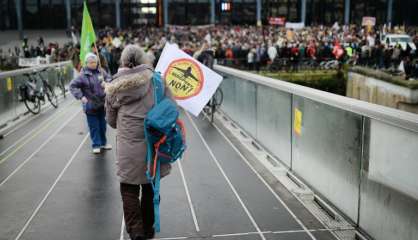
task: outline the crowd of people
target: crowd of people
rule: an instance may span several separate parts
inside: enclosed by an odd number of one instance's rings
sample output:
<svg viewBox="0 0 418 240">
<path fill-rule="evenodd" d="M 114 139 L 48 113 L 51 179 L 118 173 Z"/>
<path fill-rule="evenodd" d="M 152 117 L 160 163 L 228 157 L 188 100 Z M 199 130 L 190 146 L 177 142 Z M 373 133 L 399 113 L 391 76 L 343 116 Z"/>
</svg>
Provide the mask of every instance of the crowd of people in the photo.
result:
<svg viewBox="0 0 418 240">
<path fill-rule="evenodd" d="M 0 47 L 0 71 L 13 70 L 20 68 L 19 63 L 19 58 L 35 58 L 39 57 L 47 59 L 51 63 L 69 60 L 71 56 L 76 49 L 76 45 L 71 42 L 61 45 L 57 42 L 53 42 L 45 43 L 43 37 L 39 37 L 36 41 L 36 45 L 29 45 L 29 39 L 25 37 L 22 41 L 21 45 L 6 49 Z"/>
<path fill-rule="evenodd" d="M 120 54 L 124 46 L 128 44 L 136 44 L 142 47 L 152 59 L 157 60 L 166 42 L 176 44 L 187 53 L 196 57 L 204 53 L 205 59 L 210 58 L 219 63 L 257 71 L 261 69 L 278 70 L 298 70 L 301 66 L 318 67 L 324 62 L 335 61 L 352 65 L 361 65 L 403 75 L 407 78 L 418 78 L 418 59 L 416 50 L 412 45 L 388 44 L 380 39 L 387 33 L 408 34 L 414 44 L 418 44 L 418 35 L 415 29 L 405 30 L 404 26 L 390 29 L 384 27 L 368 28 L 357 26 L 340 26 L 336 24 L 331 27 L 318 26 L 299 29 L 290 29 L 271 26 L 258 27 L 254 26 L 218 26 L 186 27 L 172 26 L 167 29 L 152 27 L 143 27 L 136 29 L 121 30 L 109 28 L 102 29 L 97 32 L 98 40 L 96 45 L 100 54 L 102 67 L 110 73 L 115 73 L 119 65 Z M 45 46 L 41 37 L 37 47 L 27 46 L 23 43 L 21 48 L 16 48 L 14 52 L 9 49 L 8 55 L 29 57 L 51 55 L 51 62 L 71 59 L 75 66 L 79 66 L 79 46 L 73 38 L 71 42 L 62 46 L 52 43 Z"/>
</svg>

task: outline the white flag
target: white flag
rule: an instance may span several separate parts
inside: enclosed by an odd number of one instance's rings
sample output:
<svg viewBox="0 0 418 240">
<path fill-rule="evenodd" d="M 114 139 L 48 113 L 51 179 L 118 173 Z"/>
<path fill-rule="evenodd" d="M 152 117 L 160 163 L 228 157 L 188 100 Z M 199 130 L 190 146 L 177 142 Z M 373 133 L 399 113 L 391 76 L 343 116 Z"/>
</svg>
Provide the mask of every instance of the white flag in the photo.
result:
<svg viewBox="0 0 418 240">
<path fill-rule="evenodd" d="M 187 54 L 174 45 L 166 43 L 156 67 L 156 71 L 160 71 L 178 104 L 195 116 L 198 116 L 201 111 L 211 98 L 215 92 L 222 80 L 222 76 L 216 73 Z"/>
</svg>

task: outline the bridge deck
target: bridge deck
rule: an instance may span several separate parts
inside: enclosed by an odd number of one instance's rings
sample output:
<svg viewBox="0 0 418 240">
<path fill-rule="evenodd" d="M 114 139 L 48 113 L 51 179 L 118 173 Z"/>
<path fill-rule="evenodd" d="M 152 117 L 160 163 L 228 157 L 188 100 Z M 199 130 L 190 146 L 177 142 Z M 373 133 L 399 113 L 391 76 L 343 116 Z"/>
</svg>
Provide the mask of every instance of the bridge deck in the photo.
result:
<svg viewBox="0 0 418 240">
<path fill-rule="evenodd" d="M 6 133 L 6 137 L 0 141 L 0 239 L 40 239 L 44 240 L 81 239 L 129 239 L 124 230 L 123 217 L 118 182 L 115 175 L 114 150 L 98 155 L 92 155 L 85 117 L 78 103 L 73 98 L 67 98 L 58 109 L 50 109 L 37 116 L 32 117 Z M 262 169 L 237 151 L 223 134 L 204 119 L 182 114 L 187 130 L 188 150 L 183 160 L 173 166 L 173 173 L 162 181 L 161 224 L 162 231 L 157 237 L 163 239 L 269 239 L 301 240 L 316 239 L 336 239 L 333 235 L 313 216 L 279 183 L 265 174 Z M 111 144 L 115 146 L 114 139 L 115 132 L 109 128 L 108 135 Z"/>
</svg>

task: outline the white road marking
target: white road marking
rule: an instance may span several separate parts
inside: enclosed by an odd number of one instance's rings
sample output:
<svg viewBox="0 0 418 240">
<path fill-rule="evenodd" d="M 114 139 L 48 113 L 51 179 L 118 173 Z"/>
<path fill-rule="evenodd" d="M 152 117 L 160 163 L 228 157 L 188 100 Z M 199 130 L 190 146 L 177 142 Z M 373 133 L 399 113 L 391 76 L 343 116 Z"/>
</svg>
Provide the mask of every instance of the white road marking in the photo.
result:
<svg viewBox="0 0 418 240">
<path fill-rule="evenodd" d="M 23 162 L 7 177 L 0 183 L 0 187 L 1 187 L 13 176 L 29 161 L 44 147 L 61 131 L 64 127 L 78 115 L 81 111 L 82 110 L 79 110 L 71 117 L 60 127 L 51 135 L 50 135 L 48 139 L 39 146 L 27 159 Z"/>
<path fill-rule="evenodd" d="M 55 187 L 75 158 L 85 143 L 89 136 L 89 134 L 87 134 L 82 141 L 65 166 L 61 172 L 58 176 L 55 181 L 39 204 L 25 224 L 19 233 L 16 237 L 15 240 L 19 240 L 33 219 L 37 214 Z"/>
<path fill-rule="evenodd" d="M 204 138 L 196 125 L 193 120 L 187 112 L 185 112 L 185 113 L 191 122 L 191 123 L 197 132 L 205 146 L 209 152 L 212 158 L 222 174 L 233 192 L 243 208 L 262 240 L 266 240 L 266 239 L 258 225 L 251 214 L 239 195 L 237 191 L 231 182 L 223 169 L 220 164 L 213 152 Z"/>
<path fill-rule="evenodd" d="M 24 140 L 27 140 L 30 135 L 29 139 L 30 141 L 32 137 L 36 136 L 43 131 L 43 128 L 45 128 L 54 122 L 63 114 L 66 109 L 62 110 L 57 112 L 52 115 L 45 120 L 39 125 L 13 143 L 13 144 L 4 150 L 0 153 L 0 156 L 2 156 L 6 153 L 11 149 Z M 3 159 L 0 160 L 0 164 L 4 162 L 6 161 L 4 160 L 10 156 L 8 156 Z M 29 141 L 28 141 L 18 147 L 21 147 L 28 143 Z M 71 106 L 70 105 L 75 102 L 73 102 L 72 102 L 65 107 Z M 8 133 L 3 136 L 7 137 L 6 136 L 11 133 Z M 17 128 L 23 127 L 21 126 L 17 126 Z M 36 133 L 32 136 L 30 136 L 34 133 L 35 132 L 36 132 Z M 35 120 L 33 119 L 28 119 L 31 120 Z M 35 131 L 41 131 L 39 132 Z"/>
<path fill-rule="evenodd" d="M 180 172 L 185 189 L 188 201 L 190 208 L 194 223 L 196 231 L 199 232 L 200 232 L 199 224 L 198 223 L 194 208 L 189 191 L 188 187 L 183 170 L 181 162 L 181 158 L 178 162 L 178 166 L 180 170 Z"/>
<path fill-rule="evenodd" d="M 124 232 L 125 226 L 124 215 L 122 218 L 121 230 L 120 235 L 120 239 L 118 240 L 124 240 Z"/>
<path fill-rule="evenodd" d="M 256 175 L 263 183 L 275 197 L 285 208 L 289 213 L 310 237 L 311 239 L 316 240 L 315 236 L 312 234 L 302 222 L 294 213 L 285 203 L 264 179 L 254 168 L 249 162 L 248 160 L 226 136 L 214 123 L 213 125 L 217 130 L 224 138 L 247 165 Z"/>
</svg>

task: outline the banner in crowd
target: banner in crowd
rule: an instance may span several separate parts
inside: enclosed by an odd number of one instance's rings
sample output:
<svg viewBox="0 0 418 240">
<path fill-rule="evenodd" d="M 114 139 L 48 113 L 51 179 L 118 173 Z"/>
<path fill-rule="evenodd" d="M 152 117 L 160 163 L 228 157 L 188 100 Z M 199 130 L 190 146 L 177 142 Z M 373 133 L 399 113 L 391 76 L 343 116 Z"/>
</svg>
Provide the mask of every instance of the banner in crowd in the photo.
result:
<svg viewBox="0 0 418 240">
<path fill-rule="evenodd" d="M 42 65 L 49 64 L 50 62 L 50 58 L 48 57 L 42 58 L 44 57 L 36 57 L 32 58 L 19 58 L 18 63 L 19 67 L 34 67 Z"/>
<path fill-rule="evenodd" d="M 82 29 L 80 43 L 80 57 L 81 63 L 84 63 L 84 59 L 86 54 L 90 52 L 91 52 L 91 48 L 92 44 L 96 42 L 96 37 L 93 26 L 91 18 L 87 7 L 86 2 L 84 2 L 83 16 L 82 25 Z"/>
<path fill-rule="evenodd" d="M 374 17 L 363 17 L 362 20 L 362 26 L 375 26 L 376 24 L 376 18 Z"/>
<path fill-rule="evenodd" d="M 193 115 L 197 117 L 204 107 L 209 101 L 222 81 L 222 77 L 181 50 L 175 45 L 166 43 L 156 67 L 156 71 L 160 71 L 178 104 Z"/>
<path fill-rule="evenodd" d="M 269 20 L 269 24 L 272 25 L 284 26 L 286 21 L 285 22 L 285 17 L 270 17 Z"/>
<path fill-rule="evenodd" d="M 294 30 L 302 29 L 306 26 L 305 25 L 303 22 L 296 23 L 292 22 L 286 22 L 285 27 L 291 29 L 296 29 Z"/>
</svg>

